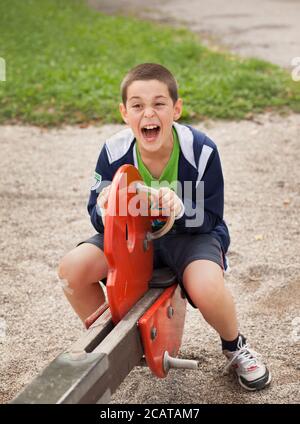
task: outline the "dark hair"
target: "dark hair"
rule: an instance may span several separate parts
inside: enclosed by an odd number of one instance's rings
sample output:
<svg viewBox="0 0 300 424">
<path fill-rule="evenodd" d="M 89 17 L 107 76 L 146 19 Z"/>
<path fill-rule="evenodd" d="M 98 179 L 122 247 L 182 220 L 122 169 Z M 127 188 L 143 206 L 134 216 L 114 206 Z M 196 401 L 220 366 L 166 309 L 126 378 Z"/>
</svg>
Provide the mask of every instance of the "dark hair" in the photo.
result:
<svg viewBox="0 0 300 424">
<path fill-rule="evenodd" d="M 127 99 L 127 92 L 129 85 L 138 80 L 152 80 L 154 79 L 162 82 L 166 84 L 168 88 L 169 93 L 174 103 L 178 100 L 178 86 L 176 81 L 174 77 L 170 71 L 162 65 L 154 63 L 143 63 L 131 69 L 127 74 L 123 80 L 121 84 L 121 94 L 123 103 L 125 106 Z"/>
</svg>

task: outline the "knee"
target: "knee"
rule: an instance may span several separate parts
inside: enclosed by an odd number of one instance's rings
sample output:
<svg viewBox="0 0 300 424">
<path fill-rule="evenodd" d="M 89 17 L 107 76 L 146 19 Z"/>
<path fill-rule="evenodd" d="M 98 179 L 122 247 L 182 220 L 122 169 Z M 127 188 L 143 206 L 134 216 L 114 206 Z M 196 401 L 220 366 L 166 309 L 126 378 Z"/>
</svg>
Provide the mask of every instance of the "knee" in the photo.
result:
<svg viewBox="0 0 300 424">
<path fill-rule="evenodd" d="M 200 276 L 196 281 L 186 281 L 185 287 L 191 298 L 197 307 L 202 310 L 210 309 L 218 304 L 220 300 L 224 295 L 224 280 L 220 276 L 212 275 Z"/>
<path fill-rule="evenodd" d="M 78 260 L 78 256 L 76 255 L 71 251 L 64 256 L 60 262 L 58 268 L 58 276 L 60 279 L 68 282 L 68 284 L 75 284 L 76 286 L 76 281 L 81 281 L 84 274 L 84 267 L 82 263 Z"/>
<path fill-rule="evenodd" d="M 71 268 L 70 263 L 69 254 L 66 254 L 61 260 L 58 267 L 57 273 L 59 278 L 62 279 L 67 279 L 68 274 L 69 276 L 69 271 Z"/>
<path fill-rule="evenodd" d="M 213 301 L 220 297 L 222 295 L 224 288 L 224 283 L 223 279 L 218 276 L 212 275 L 211 276 L 207 276 L 199 281 L 199 290 L 203 297 L 206 299 Z"/>
<path fill-rule="evenodd" d="M 201 289 L 204 296 L 209 302 L 213 304 L 221 298 L 223 294 L 224 284 L 224 280 L 219 278 L 215 278 L 211 277 L 213 278 L 208 278 L 201 282 Z"/>
</svg>

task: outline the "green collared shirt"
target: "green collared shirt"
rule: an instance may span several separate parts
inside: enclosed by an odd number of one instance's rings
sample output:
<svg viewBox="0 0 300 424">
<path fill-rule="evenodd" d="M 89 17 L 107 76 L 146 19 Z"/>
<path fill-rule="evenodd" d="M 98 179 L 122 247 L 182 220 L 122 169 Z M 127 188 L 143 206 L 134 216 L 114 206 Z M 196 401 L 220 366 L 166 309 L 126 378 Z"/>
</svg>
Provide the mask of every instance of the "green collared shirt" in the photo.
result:
<svg viewBox="0 0 300 424">
<path fill-rule="evenodd" d="M 173 149 L 169 160 L 161 175 L 158 179 L 152 176 L 150 172 L 143 162 L 137 144 L 136 146 L 136 150 L 138 166 L 138 169 L 144 181 L 147 186 L 151 186 L 155 188 L 156 182 L 159 187 L 163 186 L 163 182 L 166 182 L 173 187 L 172 184 L 178 180 L 178 163 L 180 150 L 178 136 L 176 131 L 173 126 L 173 142 L 174 140 Z"/>
<path fill-rule="evenodd" d="M 172 188 L 175 192 L 177 191 L 178 169 L 178 165 L 180 150 L 179 141 L 177 133 L 173 126 L 173 149 L 169 160 L 161 175 L 158 179 L 152 176 L 150 172 L 143 162 L 137 144 L 136 145 L 136 153 L 137 157 L 138 169 L 143 180 L 146 185 L 153 188 L 157 188 L 166 186 Z M 156 219 L 152 221 L 152 226 L 155 231 L 160 228 L 165 224 L 160 219 Z"/>
</svg>

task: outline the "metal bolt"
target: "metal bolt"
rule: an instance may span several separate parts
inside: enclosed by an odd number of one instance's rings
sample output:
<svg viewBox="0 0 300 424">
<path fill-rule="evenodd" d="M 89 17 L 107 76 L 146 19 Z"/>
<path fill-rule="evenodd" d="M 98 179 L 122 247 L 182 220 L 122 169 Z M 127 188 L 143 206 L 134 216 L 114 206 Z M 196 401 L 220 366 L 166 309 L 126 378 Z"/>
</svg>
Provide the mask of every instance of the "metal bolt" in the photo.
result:
<svg viewBox="0 0 300 424">
<path fill-rule="evenodd" d="M 168 373 L 169 369 L 171 368 L 180 369 L 178 368 L 185 369 L 197 369 L 199 365 L 198 361 L 186 359 L 176 358 L 169 356 L 168 351 L 165 351 L 163 359 L 163 366 L 165 373 Z"/>
<path fill-rule="evenodd" d="M 174 314 L 174 310 L 172 306 L 169 306 L 167 310 L 167 314 L 168 318 L 169 318 L 171 319 Z"/>
<path fill-rule="evenodd" d="M 154 340 L 156 338 L 157 334 L 157 329 L 154 327 L 152 327 L 151 332 L 151 339 Z"/>
</svg>

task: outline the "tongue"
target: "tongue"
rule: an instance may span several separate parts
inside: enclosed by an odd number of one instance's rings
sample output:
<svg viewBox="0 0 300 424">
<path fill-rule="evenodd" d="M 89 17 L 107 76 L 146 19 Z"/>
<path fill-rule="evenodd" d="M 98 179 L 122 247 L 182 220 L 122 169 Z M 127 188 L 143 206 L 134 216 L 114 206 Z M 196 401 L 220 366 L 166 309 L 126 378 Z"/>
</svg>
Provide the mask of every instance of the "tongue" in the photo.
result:
<svg viewBox="0 0 300 424">
<path fill-rule="evenodd" d="M 146 138 L 152 138 L 156 137 L 159 131 L 158 127 L 153 129 L 143 129 L 143 132 Z"/>
</svg>

